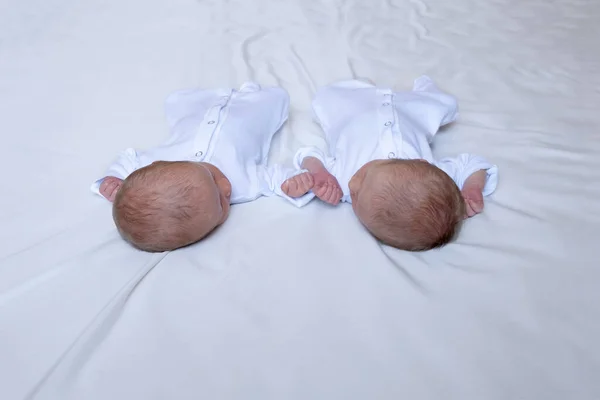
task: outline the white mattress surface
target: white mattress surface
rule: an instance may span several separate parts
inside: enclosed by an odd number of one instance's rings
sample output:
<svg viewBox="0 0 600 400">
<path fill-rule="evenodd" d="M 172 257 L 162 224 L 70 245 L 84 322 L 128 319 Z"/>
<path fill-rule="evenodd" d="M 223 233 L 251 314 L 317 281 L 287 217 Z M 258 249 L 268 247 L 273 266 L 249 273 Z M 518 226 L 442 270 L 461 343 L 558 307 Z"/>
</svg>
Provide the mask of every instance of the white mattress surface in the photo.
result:
<svg viewBox="0 0 600 400">
<path fill-rule="evenodd" d="M 1 129 L 0 264 L 0 400 L 83 399 L 434 399 L 600 399 L 600 234 L 600 50 L 600 2 L 581 0 L 369 0 L 122 0 L 4 0 L 0 12 L 0 125 Z M 347 204 L 334 208 L 315 202 L 300 210 L 275 197 L 233 207 L 229 221 L 209 239 L 181 251 L 156 255 L 135 251 L 121 240 L 112 224 L 110 205 L 87 190 L 121 148 L 156 146 L 167 134 L 162 101 L 173 90 L 194 87 L 239 86 L 245 79 L 283 87 L 291 93 L 291 118 L 272 146 L 272 160 L 289 162 L 294 148 L 322 140 L 311 118 L 310 99 L 316 88 L 334 80 L 361 77 L 402 91 L 423 73 L 459 99 L 461 119 L 436 137 L 435 152 L 441 156 L 470 152 L 485 156 L 500 167 L 500 184 L 481 215 L 466 222 L 458 241 L 440 250 L 413 254 L 380 246 L 361 226 Z"/>
</svg>

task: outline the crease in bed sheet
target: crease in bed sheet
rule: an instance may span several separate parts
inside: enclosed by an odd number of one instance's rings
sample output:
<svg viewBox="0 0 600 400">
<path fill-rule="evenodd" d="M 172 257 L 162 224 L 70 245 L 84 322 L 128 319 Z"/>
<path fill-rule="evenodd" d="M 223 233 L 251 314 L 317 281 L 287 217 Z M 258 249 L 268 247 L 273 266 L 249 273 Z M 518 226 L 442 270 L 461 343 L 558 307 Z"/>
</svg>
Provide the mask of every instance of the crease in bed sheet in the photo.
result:
<svg viewBox="0 0 600 400">
<path fill-rule="evenodd" d="M 92 320 L 89 324 L 65 351 L 25 398 L 29 399 L 44 398 L 44 393 L 50 393 L 48 399 L 53 399 L 56 393 L 64 390 L 60 385 L 68 381 L 67 377 L 76 375 L 86 362 L 94 353 L 119 319 L 129 299 L 148 274 L 166 257 L 169 253 L 160 253 L 153 256 L 151 260 L 141 268 L 137 274 L 120 290 Z"/>
</svg>

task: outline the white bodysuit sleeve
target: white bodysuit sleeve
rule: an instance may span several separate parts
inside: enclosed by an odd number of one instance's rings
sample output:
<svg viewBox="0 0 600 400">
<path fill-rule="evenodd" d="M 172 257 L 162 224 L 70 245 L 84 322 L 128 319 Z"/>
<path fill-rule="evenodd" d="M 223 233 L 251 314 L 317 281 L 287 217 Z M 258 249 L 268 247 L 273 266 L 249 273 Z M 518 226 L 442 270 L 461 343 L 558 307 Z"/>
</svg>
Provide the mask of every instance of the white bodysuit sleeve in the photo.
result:
<svg viewBox="0 0 600 400">
<path fill-rule="evenodd" d="M 302 170 L 302 163 L 305 158 L 309 157 L 313 157 L 321 161 L 327 170 L 331 173 L 332 168 L 334 164 L 334 158 L 325 154 L 320 148 L 312 146 L 308 147 L 303 147 L 297 150 L 294 156 L 293 161 L 294 167 L 298 170 Z"/>
<path fill-rule="evenodd" d="M 444 158 L 434 163 L 434 165 L 446 172 L 454 181 L 461 191 L 466 180 L 474 173 L 480 170 L 486 170 L 487 174 L 486 181 L 483 192 L 483 196 L 487 196 L 495 191 L 498 181 L 498 167 L 487 162 L 484 158 L 465 153 L 453 158 Z"/>
<path fill-rule="evenodd" d="M 281 190 L 281 186 L 284 181 L 292 177 L 308 171 L 300 169 L 288 168 L 278 165 L 274 165 L 266 168 L 267 173 L 265 179 L 268 180 L 269 187 L 271 192 L 280 197 L 284 198 L 297 207 L 302 207 L 309 203 L 315 196 L 312 191 L 311 191 L 300 197 L 296 198 L 292 198 L 288 196 Z"/>
<path fill-rule="evenodd" d="M 139 161 L 138 156 L 135 150 L 131 148 L 129 148 L 119 154 L 114 162 L 111 164 L 102 178 L 94 182 L 91 187 L 92 192 L 100 195 L 99 189 L 101 184 L 105 177 L 111 176 L 125 180 L 124 179 L 137 169 L 139 168 Z"/>
<path fill-rule="evenodd" d="M 426 134 L 427 139 L 430 144 L 440 127 L 450 123 L 456 120 L 458 116 L 458 104 L 455 97 L 446 93 L 442 92 L 430 78 L 425 75 L 415 80 L 412 92 L 404 93 L 397 93 L 395 102 L 399 113 L 404 118 L 408 118 L 412 124 L 418 127 L 420 131 Z"/>
<path fill-rule="evenodd" d="M 434 114 L 439 115 L 439 119 L 438 126 L 443 126 L 452 122 L 458 118 L 458 103 L 455 97 L 440 90 L 434 82 L 427 76 L 421 76 L 414 81 L 413 92 L 427 98 L 431 102 L 430 107 L 434 108 Z"/>
</svg>

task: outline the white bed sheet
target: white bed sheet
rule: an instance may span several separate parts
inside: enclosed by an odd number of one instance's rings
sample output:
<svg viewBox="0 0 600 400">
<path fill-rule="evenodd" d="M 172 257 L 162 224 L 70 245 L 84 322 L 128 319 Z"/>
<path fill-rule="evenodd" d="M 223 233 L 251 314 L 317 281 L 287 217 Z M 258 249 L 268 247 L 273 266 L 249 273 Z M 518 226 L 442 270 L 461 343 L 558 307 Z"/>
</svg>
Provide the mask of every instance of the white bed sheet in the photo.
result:
<svg viewBox="0 0 600 400">
<path fill-rule="evenodd" d="M 4 0 L 0 14 L 0 105 L 2 193 L 0 204 L 0 399 L 483 399 L 600 399 L 600 314 L 598 229 L 600 225 L 600 114 L 600 3 L 583 0 L 407 0 L 203 0 L 140 1 Z M 292 98 L 291 119 L 273 145 L 272 160 L 289 161 L 294 148 L 321 140 L 310 115 L 310 99 L 316 87 L 337 79 L 364 77 L 402 90 L 423 72 L 460 100 L 461 119 L 437 137 L 435 151 L 442 156 L 466 151 L 480 154 L 500 165 L 500 183 L 482 215 L 468 221 L 456 243 L 439 250 L 415 255 L 382 247 L 364 231 L 346 204 L 333 208 L 314 202 L 299 211 L 276 197 L 234 207 L 226 225 L 203 243 L 170 254 L 152 255 L 135 251 L 120 240 L 110 219 L 110 206 L 87 190 L 119 149 L 156 145 L 166 134 L 162 105 L 167 93 L 180 88 L 235 86 L 248 79 L 285 86 Z"/>
</svg>

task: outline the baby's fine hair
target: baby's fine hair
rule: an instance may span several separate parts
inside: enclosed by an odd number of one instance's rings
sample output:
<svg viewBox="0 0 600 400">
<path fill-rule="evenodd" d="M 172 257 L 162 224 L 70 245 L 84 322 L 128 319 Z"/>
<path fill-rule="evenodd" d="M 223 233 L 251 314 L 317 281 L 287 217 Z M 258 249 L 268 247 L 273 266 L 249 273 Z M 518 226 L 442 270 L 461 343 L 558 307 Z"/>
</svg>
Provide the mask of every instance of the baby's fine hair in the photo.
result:
<svg viewBox="0 0 600 400">
<path fill-rule="evenodd" d="M 452 179 L 442 170 L 422 160 L 391 160 L 389 166 L 390 172 L 373 195 L 373 210 L 368 227 L 372 234 L 384 243 L 397 248 L 410 251 L 423 251 L 444 246 L 456 236 L 465 215 L 465 204 L 459 189 Z"/>
<path fill-rule="evenodd" d="M 197 174 L 184 163 L 172 163 L 156 162 L 129 175 L 120 189 L 113 204 L 113 218 L 120 235 L 133 246 L 143 251 L 154 252 L 170 251 L 193 243 L 201 239 L 215 227 L 218 222 L 212 221 L 215 217 L 206 213 L 203 204 L 215 200 L 209 197 L 216 195 L 211 191 L 206 189 L 199 180 Z"/>
</svg>

